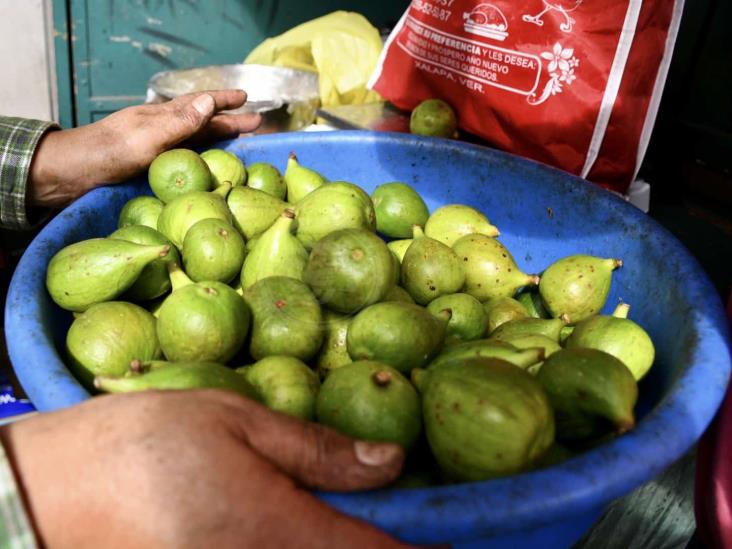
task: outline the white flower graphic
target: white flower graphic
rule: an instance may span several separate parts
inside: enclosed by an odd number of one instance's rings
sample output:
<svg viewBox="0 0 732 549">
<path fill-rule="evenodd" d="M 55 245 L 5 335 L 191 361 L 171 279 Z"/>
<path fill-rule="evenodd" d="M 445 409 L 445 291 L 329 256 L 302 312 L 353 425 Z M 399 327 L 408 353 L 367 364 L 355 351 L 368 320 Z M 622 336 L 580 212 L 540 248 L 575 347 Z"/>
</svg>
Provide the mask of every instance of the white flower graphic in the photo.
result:
<svg viewBox="0 0 732 549">
<path fill-rule="evenodd" d="M 541 104 L 551 96 L 555 95 L 563 91 L 563 84 L 569 86 L 577 77 L 575 73 L 575 68 L 579 66 L 579 60 L 575 57 L 573 48 L 563 48 L 559 42 L 556 42 L 551 51 L 541 52 L 540 57 L 549 62 L 547 66 L 547 70 L 549 74 L 549 78 L 541 94 L 538 98 L 535 93 L 528 96 L 527 100 L 530 104 L 535 105 Z"/>
<path fill-rule="evenodd" d="M 548 70 L 550 73 L 555 72 L 558 67 L 560 71 L 565 72 L 570 69 L 570 61 L 573 57 L 574 49 L 570 48 L 563 49 L 561 45 L 557 42 L 554 46 L 552 52 L 544 52 L 540 54 L 542 58 L 549 61 Z"/>
</svg>

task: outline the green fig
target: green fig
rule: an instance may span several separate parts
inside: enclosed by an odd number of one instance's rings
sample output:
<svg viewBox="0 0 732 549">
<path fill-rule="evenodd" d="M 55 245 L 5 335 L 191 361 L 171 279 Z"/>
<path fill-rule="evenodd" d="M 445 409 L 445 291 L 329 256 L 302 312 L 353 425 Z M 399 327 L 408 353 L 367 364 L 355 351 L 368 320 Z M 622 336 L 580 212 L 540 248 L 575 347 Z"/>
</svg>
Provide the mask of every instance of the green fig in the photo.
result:
<svg viewBox="0 0 732 549">
<path fill-rule="evenodd" d="M 254 248 L 254 246 L 259 239 L 259 236 L 261 236 L 261 232 L 260 235 L 258 235 L 254 237 L 246 242 L 246 248 L 247 254 L 251 253 L 251 252 Z"/>
<path fill-rule="evenodd" d="M 171 288 L 172 292 L 194 283 L 180 267 L 178 263 L 174 262 L 169 262 L 166 265 Z M 148 308 L 155 318 L 158 318 L 160 309 L 169 295 L 159 298 L 150 304 Z"/>
<path fill-rule="evenodd" d="M 545 357 L 544 349 L 539 346 L 521 349 L 505 342 L 482 339 L 457 344 L 446 348 L 428 364 L 427 368 L 430 369 L 443 363 L 453 361 L 457 359 L 464 359 L 477 357 L 501 359 L 521 368 L 526 369 L 543 361 Z"/>
<path fill-rule="evenodd" d="M 442 296 L 430 302 L 427 308 L 432 314 L 437 314 L 446 309 L 451 310 L 451 317 L 447 324 L 445 345 L 467 341 L 475 340 L 484 336 L 486 331 L 487 317 L 482 305 L 477 299 L 467 294 L 457 293 Z"/>
<path fill-rule="evenodd" d="M 320 348 L 323 338 L 322 313 L 316 298 L 303 282 L 289 277 L 277 276 L 262 279 L 244 291 L 244 298 L 252 312 L 252 331 L 250 345 L 250 354 L 254 359 L 259 360 L 267 356 L 280 355 L 292 356 L 307 361 L 314 356 Z"/>
<path fill-rule="evenodd" d="M 169 361 L 208 361 L 225 363 L 233 357 L 243 345 L 247 335 L 250 323 L 250 312 L 242 298 L 230 287 L 220 282 L 209 281 L 187 285 L 175 291 L 164 301 L 158 313 L 158 336 L 163 352 Z"/>
<path fill-rule="evenodd" d="M 323 313 L 324 340 L 315 361 L 317 368 L 321 375 L 326 376 L 330 371 L 353 362 L 347 350 L 347 333 L 352 317 L 326 310 Z"/>
<path fill-rule="evenodd" d="M 562 349 L 562 347 L 553 339 L 544 335 L 538 334 L 527 334 L 525 335 L 519 335 L 510 338 L 504 341 L 519 349 L 540 348 L 544 349 L 545 358 Z"/>
<path fill-rule="evenodd" d="M 88 389 L 93 387 L 93 378 L 98 375 L 122 376 L 134 360 L 147 361 L 161 357 L 161 351 L 157 336 L 155 319 L 148 311 L 131 303 L 111 301 L 93 305 L 74 320 L 66 335 L 66 346 L 70 369 Z"/>
<path fill-rule="evenodd" d="M 287 187 L 281 174 L 277 168 L 269 163 L 259 162 L 248 165 L 248 180 L 247 185 L 252 188 L 262 191 L 280 200 L 285 200 L 287 192 Z"/>
<path fill-rule="evenodd" d="M 412 112 L 410 118 L 410 132 L 413 134 L 431 137 L 453 138 L 457 136 L 457 130 L 458 124 L 455 112 L 448 103 L 440 99 L 433 98 L 422 101 Z"/>
<path fill-rule="evenodd" d="M 194 281 L 188 277 L 186 273 L 183 271 L 178 263 L 172 262 L 167 264 L 168 275 L 171 283 L 171 287 L 173 292 L 186 286 L 194 284 Z"/>
<path fill-rule="evenodd" d="M 384 296 L 380 302 L 393 302 L 393 301 L 409 303 L 414 303 L 414 301 L 407 291 L 401 287 L 395 285 L 390 288 Z"/>
<path fill-rule="evenodd" d="M 192 361 L 186 361 L 172 362 L 165 360 L 150 360 L 148 361 L 134 360 L 129 364 L 129 368 L 125 375 L 128 377 L 146 373 L 155 370 L 168 367 L 168 366 L 185 367 L 189 366 L 196 367 L 200 367 L 211 366 L 215 368 L 223 365 L 216 362 Z"/>
<path fill-rule="evenodd" d="M 549 449 L 539 461 L 536 465 L 536 469 L 542 469 L 557 465 L 574 457 L 575 453 L 571 450 L 555 441 Z"/>
<path fill-rule="evenodd" d="M 228 283 L 240 273 L 246 254 L 246 246 L 243 238 L 239 232 L 229 223 L 220 219 L 210 218 L 200 220 L 189 228 L 183 241 L 182 252 L 183 260 L 186 272 L 191 279 L 197 282 L 206 281 L 216 281 Z"/>
<path fill-rule="evenodd" d="M 544 388 L 555 412 L 557 427 L 557 439 L 562 440 L 572 440 L 590 438 L 609 430 L 620 434 L 633 428 L 635 424 L 634 409 L 638 395 L 637 384 L 629 369 L 620 361 L 611 355 L 594 349 L 575 348 L 558 351 L 546 359 L 536 377 Z"/>
<path fill-rule="evenodd" d="M 148 179 L 151 188 L 156 197 L 166 204 L 178 197 L 191 192 L 206 192 L 212 188 L 213 180 L 209 168 L 202 158 L 194 151 L 186 149 L 172 149 L 158 155 L 150 165 L 148 172 Z"/>
<path fill-rule="evenodd" d="M 401 278 L 401 264 L 399 259 L 394 252 L 390 251 L 392 260 L 393 268 L 393 277 L 392 282 L 394 286 L 398 286 L 400 282 Z"/>
<path fill-rule="evenodd" d="M 315 403 L 320 384 L 319 378 L 308 366 L 298 359 L 290 356 L 269 356 L 244 369 L 243 374 L 258 392 L 264 405 L 273 410 L 305 420 L 313 420 L 315 416 Z"/>
<path fill-rule="evenodd" d="M 248 187 L 236 187 L 228 195 L 227 202 L 234 219 L 234 226 L 245 236 L 246 240 L 250 242 L 256 237 L 265 231 L 271 226 L 287 207 L 287 203 L 262 191 Z"/>
<path fill-rule="evenodd" d="M 464 291 L 472 295 L 481 301 L 485 301 L 497 297 L 512 297 L 521 287 L 539 284 L 539 276 L 526 274 L 519 269 L 509 251 L 499 242 L 493 238 L 480 234 L 471 234 L 462 237 L 454 243 L 452 248 L 462 261 L 465 272 L 465 284 Z"/>
<path fill-rule="evenodd" d="M 448 246 L 452 246 L 457 240 L 464 236 L 474 234 L 481 234 L 490 237 L 496 237 L 500 234 L 497 228 L 490 223 L 487 217 L 477 210 L 469 206 L 458 204 L 449 204 L 441 207 L 434 211 L 425 224 L 424 229 L 426 235 L 439 241 Z"/>
<path fill-rule="evenodd" d="M 570 349 L 579 347 L 595 349 L 606 352 L 623 362 L 631 372 L 636 380 L 642 379 L 652 366 L 655 358 L 655 349 L 651 339 L 645 330 L 627 317 L 629 305 L 621 303 L 617 307 L 612 316 L 593 316 L 577 324 L 574 330 L 567 340 L 566 348 Z"/>
<path fill-rule="evenodd" d="M 516 300 L 525 308 L 530 317 L 537 318 L 543 318 L 547 319 L 552 317 L 551 316 L 546 309 L 543 304 L 537 287 L 530 287 L 521 292 L 516 296 Z"/>
<path fill-rule="evenodd" d="M 560 319 L 546 319 L 524 318 L 510 321 L 501 325 L 492 332 L 490 336 L 491 340 L 497 340 L 510 342 L 513 338 L 526 335 L 543 335 L 558 343 L 560 338 L 560 333 L 565 324 L 564 320 Z"/>
<path fill-rule="evenodd" d="M 301 166 L 298 161 L 297 157 L 294 153 L 290 153 L 284 177 L 284 181 L 287 188 L 287 199 L 289 203 L 296 204 L 307 195 L 313 191 L 326 183 L 326 179 L 320 174 L 314 170 Z"/>
<path fill-rule="evenodd" d="M 301 242 L 291 233 L 295 215 L 293 210 L 286 209 L 273 225 L 258 237 L 257 242 L 245 260 L 240 277 L 243 289 L 247 289 L 259 280 L 272 276 L 285 276 L 302 281 L 304 270 L 308 260 L 308 254 Z"/>
<path fill-rule="evenodd" d="M 486 332 L 489 336 L 496 328 L 505 323 L 517 319 L 528 318 L 530 315 L 521 303 L 510 297 L 503 296 L 490 299 L 483 304 L 487 319 L 487 330 Z"/>
<path fill-rule="evenodd" d="M 147 265 L 133 284 L 124 294 L 124 298 L 131 301 L 147 301 L 157 298 L 169 291 L 171 287 L 166 265 L 171 262 L 180 262 L 180 257 L 177 250 L 165 236 L 156 230 L 144 225 L 133 225 L 124 227 L 110 234 L 108 238 L 128 241 L 144 245 L 169 245 L 170 249 L 168 254 L 164 257 L 156 259 Z"/>
<path fill-rule="evenodd" d="M 544 356 L 548 357 L 563 348 L 556 341 L 544 335 L 534 334 L 527 335 L 518 335 L 507 340 L 513 346 L 520 349 L 533 349 L 540 348 L 544 350 Z M 537 374 L 543 363 L 542 361 L 528 367 L 527 371 L 533 375 Z"/>
<path fill-rule="evenodd" d="M 143 225 L 155 229 L 157 228 L 157 220 L 164 206 L 163 202 L 156 198 L 151 196 L 138 196 L 128 201 L 123 207 L 120 213 L 118 221 L 118 228 L 123 228 L 128 226 Z"/>
<path fill-rule="evenodd" d="M 461 260 L 452 249 L 434 239 L 427 237 L 419 226 L 414 226 L 414 240 L 403 257 L 401 273 L 401 284 L 418 304 L 424 305 L 441 296 L 458 292 L 463 287 L 465 280 L 465 274 Z"/>
<path fill-rule="evenodd" d="M 549 313 L 555 318 L 566 316 L 570 324 L 575 324 L 595 314 L 599 314 L 606 302 L 610 287 L 613 271 L 622 266 L 622 261 L 617 259 L 606 259 L 585 255 L 574 255 L 559 260 L 548 267 L 542 275 L 539 290 L 543 301 Z"/>
<path fill-rule="evenodd" d="M 403 261 L 403 258 L 407 250 L 413 241 L 410 237 L 409 239 L 395 240 L 388 243 L 387 246 L 395 255 L 399 259 L 400 263 Z"/>
<path fill-rule="evenodd" d="M 370 231 L 375 231 L 375 215 L 373 205 L 369 196 L 360 188 L 353 184 L 345 182 L 333 182 L 318 188 L 299 201 L 297 208 L 297 227 L 296 234 L 307 249 L 311 249 L 320 239 L 333 232 L 342 229 L 362 229 Z"/>
<path fill-rule="evenodd" d="M 459 481 L 478 481 L 512 474 L 527 470 L 535 466 L 553 444 L 555 431 L 553 414 L 547 395 L 535 378 L 514 365 L 499 359 L 479 357 L 446 362 L 425 372 L 419 385 L 426 435 L 434 456 L 447 477 Z"/>
<path fill-rule="evenodd" d="M 412 187 L 403 183 L 393 182 L 377 186 L 371 196 L 375 211 L 377 232 L 391 238 L 407 238 L 412 236 L 412 229 L 414 225 L 424 226 L 429 216 L 429 211 L 423 199 Z"/>
<path fill-rule="evenodd" d="M 243 375 L 237 373 L 223 365 L 214 363 L 192 364 L 169 363 L 164 367 L 153 369 L 145 373 L 121 377 L 99 376 L 95 378 L 94 383 L 99 390 L 109 393 L 124 393 L 151 390 L 221 389 L 228 390 L 242 395 L 253 400 L 260 400 L 256 390 L 246 379 Z"/>
<path fill-rule="evenodd" d="M 369 361 L 361 361 L 346 365 L 331 372 L 324 382 L 317 397 L 316 410 L 318 422 L 334 429 L 345 435 L 361 440 L 397 443 L 407 450 L 414 444 L 421 430 L 421 418 L 419 397 L 413 386 L 396 370 L 385 364 Z"/>
<path fill-rule="evenodd" d="M 210 170 L 214 188 L 220 187 L 223 183 L 228 183 L 233 187 L 244 185 L 247 179 L 247 171 L 242 161 L 233 153 L 219 149 L 209 149 L 200 155 Z"/>
<path fill-rule="evenodd" d="M 347 345 L 349 354 L 353 360 L 374 360 L 388 364 L 401 372 L 406 373 L 412 369 L 425 365 L 434 354 L 438 352 L 444 340 L 447 323 L 450 317 L 450 311 L 442 311 L 438 316 L 434 316 L 425 309 L 417 305 L 401 302 L 383 302 L 368 307 L 356 315 L 351 322 L 347 335 Z"/>
<path fill-rule="evenodd" d="M 372 232 L 359 229 L 343 229 L 329 234 L 317 243 L 311 253 L 302 278 L 310 287 L 322 304 L 332 310 L 343 313 L 354 313 L 369 305 L 381 301 L 393 284 L 393 263 L 392 254 L 381 239 Z"/>
<path fill-rule="evenodd" d="M 171 248 L 169 244 L 148 246 L 122 240 L 100 238 L 82 241 L 67 246 L 54 255 L 48 266 L 46 278 L 46 286 L 52 298 L 60 307 L 72 311 L 82 312 L 93 304 L 115 299 L 131 287 L 148 264 L 167 255 Z"/>
<path fill-rule="evenodd" d="M 212 192 L 193 191 L 173 199 L 166 204 L 158 220 L 158 230 L 171 240 L 178 248 L 182 248 L 185 237 L 189 229 L 200 220 L 210 218 L 222 220 L 228 223 L 232 223 L 232 215 L 226 203 L 225 196 L 232 187 L 227 183 L 222 185 Z"/>
</svg>

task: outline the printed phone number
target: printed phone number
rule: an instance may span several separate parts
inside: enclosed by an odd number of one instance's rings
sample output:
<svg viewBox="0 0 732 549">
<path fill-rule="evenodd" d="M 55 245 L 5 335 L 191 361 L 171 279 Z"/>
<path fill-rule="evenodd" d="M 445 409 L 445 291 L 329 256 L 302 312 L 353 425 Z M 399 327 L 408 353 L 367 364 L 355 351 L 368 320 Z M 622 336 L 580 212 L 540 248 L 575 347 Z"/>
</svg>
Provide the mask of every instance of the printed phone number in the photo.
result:
<svg viewBox="0 0 732 549">
<path fill-rule="evenodd" d="M 433 17 L 441 21 L 446 21 L 451 17 L 452 10 L 446 9 L 444 7 L 449 7 L 453 4 L 454 0 L 432 0 L 432 2 L 425 0 L 414 0 L 412 3 L 412 7 L 417 11 Z"/>
</svg>

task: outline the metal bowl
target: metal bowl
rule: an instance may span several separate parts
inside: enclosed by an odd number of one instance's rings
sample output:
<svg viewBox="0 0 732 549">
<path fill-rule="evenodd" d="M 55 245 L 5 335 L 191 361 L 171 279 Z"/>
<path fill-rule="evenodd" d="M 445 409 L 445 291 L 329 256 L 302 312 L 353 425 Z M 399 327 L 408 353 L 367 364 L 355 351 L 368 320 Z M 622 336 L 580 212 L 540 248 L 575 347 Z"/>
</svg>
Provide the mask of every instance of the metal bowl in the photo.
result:
<svg viewBox="0 0 732 549">
<path fill-rule="evenodd" d="M 184 94 L 208 90 L 233 89 L 244 89 L 248 95 L 248 101 L 243 107 L 229 112 L 256 112 L 262 114 L 262 125 L 255 133 L 259 134 L 298 130 L 314 122 L 316 110 L 320 104 L 319 96 L 318 75 L 315 73 L 279 67 L 249 64 L 233 64 L 229 65 L 216 65 L 182 70 L 166 71 L 155 74 L 150 80 L 148 86 L 154 93 L 156 100 L 167 101 Z"/>
</svg>

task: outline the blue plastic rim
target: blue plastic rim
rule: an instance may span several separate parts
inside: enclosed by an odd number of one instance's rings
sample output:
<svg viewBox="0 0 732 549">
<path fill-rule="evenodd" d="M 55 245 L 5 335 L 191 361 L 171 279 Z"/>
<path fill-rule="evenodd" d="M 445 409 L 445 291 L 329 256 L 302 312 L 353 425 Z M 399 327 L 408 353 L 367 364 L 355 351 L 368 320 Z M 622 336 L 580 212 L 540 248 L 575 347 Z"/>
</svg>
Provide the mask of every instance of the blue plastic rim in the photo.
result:
<svg viewBox="0 0 732 549">
<path fill-rule="evenodd" d="M 402 181 L 414 186 L 425 198 L 431 209 L 446 203 L 465 203 L 481 208 L 501 231 L 500 240 L 510 249 L 524 272 L 540 272 L 558 258 L 576 253 L 623 258 L 625 266 L 615 273 L 606 313 L 621 299 L 631 304 L 631 317 L 647 329 L 657 346 L 657 362 L 641 386 L 638 428 L 611 442 L 551 468 L 487 482 L 408 490 L 389 490 L 352 494 L 320 494 L 324 499 L 342 511 L 374 523 L 406 541 L 421 543 L 466 543 L 489 539 L 501 547 L 541 539 L 543 547 L 567 545 L 584 531 L 607 503 L 659 474 L 692 446 L 712 419 L 724 395 L 730 373 L 730 348 L 728 328 L 719 296 L 693 257 L 676 239 L 646 215 L 611 194 L 563 172 L 504 153 L 452 141 L 424 139 L 408 135 L 359 132 L 281 134 L 242 139 L 219 144 L 248 162 L 265 161 L 284 169 L 289 151 L 296 152 L 302 164 L 322 172 L 328 179 L 353 181 L 370 192 L 380 183 Z M 46 264 L 61 247 L 82 239 L 103 236 L 113 232 L 121 206 L 132 197 L 148 191 L 143 177 L 126 184 L 94 190 L 58 215 L 35 239 L 22 258 L 10 285 L 5 314 L 8 351 L 20 381 L 37 408 L 46 411 L 69 406 L 90 398 L 62 363 L 64 335 L 71 318 L 51 302 L 44 285 Z"/>
</svg>

